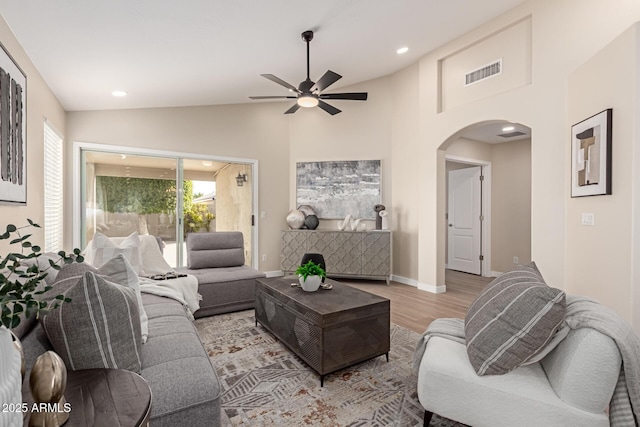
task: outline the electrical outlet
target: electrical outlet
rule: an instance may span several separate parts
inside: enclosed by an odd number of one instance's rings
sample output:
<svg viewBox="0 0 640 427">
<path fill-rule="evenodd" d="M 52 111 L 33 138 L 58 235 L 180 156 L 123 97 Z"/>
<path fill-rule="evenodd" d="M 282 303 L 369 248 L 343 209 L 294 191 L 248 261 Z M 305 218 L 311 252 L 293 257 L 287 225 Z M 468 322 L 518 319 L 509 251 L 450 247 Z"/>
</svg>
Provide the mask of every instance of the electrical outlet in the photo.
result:
<svg viewBox="0 0 640 427">
<path fill-rule="evenodd" d="M 260 215 L 261 220 L 262 219 L 266 219 L 267 218 L 267 214 L 266 211 L 262 211 Z"/>
<path fill-rule="evenodd" d="M 266 262 L 267 260 L 267 254 L 263 254 L 262 257 L 262 262 Z"/>
<path fill-rule="evenodd" d="M 514 256 L 513 259 L 513 264 L 518 264 L 519 262 L 519 258 L 516 256 Z"/>
</svg>

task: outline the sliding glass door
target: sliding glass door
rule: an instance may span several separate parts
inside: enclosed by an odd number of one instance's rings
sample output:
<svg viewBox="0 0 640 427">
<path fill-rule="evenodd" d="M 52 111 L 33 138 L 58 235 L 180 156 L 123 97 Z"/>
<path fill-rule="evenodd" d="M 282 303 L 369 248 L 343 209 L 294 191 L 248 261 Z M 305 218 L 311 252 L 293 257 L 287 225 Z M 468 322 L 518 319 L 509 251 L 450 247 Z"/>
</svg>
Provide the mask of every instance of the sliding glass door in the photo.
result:
<svg viewBox="0 0 640 427">
<path fill-rule="evenodd" d="M 171 156 L 167 157 L 87 149 L 80 149 L 81 199 L 81 244 L 84 248 L 98 231 L 109 237 L 125 237 L 137 230 L 140 235 L 151 234 L 161 239 L 164 257 L 172 267 L 187 265 L 185 241 L 190 233 L 217 231 L 240 231 L 244 234 L 246 264 L 253 265 L 253 231 L 252 226 L 253 196 L 252 164 Z"/>
</svg>

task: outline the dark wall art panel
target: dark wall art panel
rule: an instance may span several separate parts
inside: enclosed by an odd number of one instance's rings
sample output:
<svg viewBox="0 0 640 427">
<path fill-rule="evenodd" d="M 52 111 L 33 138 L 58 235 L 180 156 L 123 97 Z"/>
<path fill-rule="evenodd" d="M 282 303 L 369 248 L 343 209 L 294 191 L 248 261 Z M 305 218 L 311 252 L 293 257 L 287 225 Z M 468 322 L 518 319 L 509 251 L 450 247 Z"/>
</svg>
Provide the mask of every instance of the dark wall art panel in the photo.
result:
<svg viewBox="0 0 640 427">
<path fill-rule="evenodd" d="M 26 203 L 26 77 L 3 47 L 0 51 L 0 202 Z"/>
</svg>

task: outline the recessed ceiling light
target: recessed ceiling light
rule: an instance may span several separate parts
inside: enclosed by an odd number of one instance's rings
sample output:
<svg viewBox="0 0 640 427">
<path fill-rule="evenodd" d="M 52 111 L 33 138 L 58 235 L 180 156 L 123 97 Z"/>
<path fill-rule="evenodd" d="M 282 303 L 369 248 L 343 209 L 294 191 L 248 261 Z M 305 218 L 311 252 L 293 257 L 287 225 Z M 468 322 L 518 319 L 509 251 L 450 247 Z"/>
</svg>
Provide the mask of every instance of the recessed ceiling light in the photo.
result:
<svg viewBox="0 0 640 427">
<path fill-rule="evenodd" d="M 202 161 L 202 165 L 208 167 L 212 166 L 212 162 L 210 161 Z"/>
<path fill-rule="evenodd" d="M 127 156 L 123 154 L 121 154 L 121 159 L 124 159 L 122 160 L 126 159 Z"/>
<path fill-rule="evenodd" d="M 515 127 L 513 126 L 506 126 L 502 128 L 503 133 L 504 132 L 507 132 L 515 130 Z"/>
<path fill-rule="evenodd" d="M 112 95 L 116 97 L 123 97 L 127 95 L 127 92 L 119 90 L 116 90 L 112 92 Z"/>
<path fill-rule="evenodd" d="M 397 50 L 397 54 L 402 54 L 406 53 L 409 49 L 408 47 L 402 47 Z"/>
</svg>

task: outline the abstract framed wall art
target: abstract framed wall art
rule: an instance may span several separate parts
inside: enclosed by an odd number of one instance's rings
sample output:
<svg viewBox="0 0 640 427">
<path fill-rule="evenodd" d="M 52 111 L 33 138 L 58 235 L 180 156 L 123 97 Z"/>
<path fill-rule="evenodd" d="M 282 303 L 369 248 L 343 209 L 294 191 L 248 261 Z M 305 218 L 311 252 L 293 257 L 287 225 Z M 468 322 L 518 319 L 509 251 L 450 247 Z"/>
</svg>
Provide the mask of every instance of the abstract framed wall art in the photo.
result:
<svg viewBox="0 0 640 427">
<path fill-rule="evenodd" d="M 359 160 L 357 161 L 340 161 L 300 162 L 296 163 L 296 200 L 297 206 L 308 205 L 312 207 L 320 219 L 342 219 L 349 215 L 358 219 L 375 219 L 374 205 L 381 203 L 381 160 Z"/>
<path fill-rule="evenodd" d="M 4 47 L 0 45 L 0 97 L 0 202 L 5 202 L 26 204 L 26 80 L 26 76 L 13 60 Z"/>
<path fill-rule="evenodd" d="M 571 159 L 572 163 L 571 172 L 571 197 L 577 197 L 612 194 L 612 109 L 607 109 L 572 126 Z"/>
</svg>

